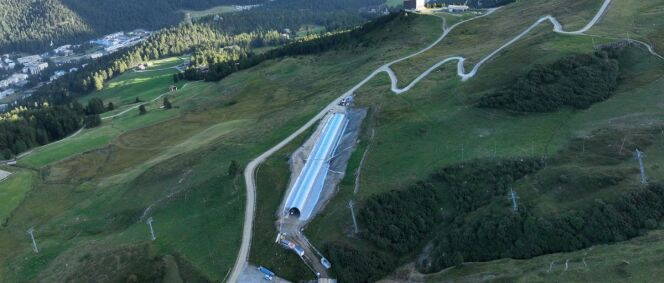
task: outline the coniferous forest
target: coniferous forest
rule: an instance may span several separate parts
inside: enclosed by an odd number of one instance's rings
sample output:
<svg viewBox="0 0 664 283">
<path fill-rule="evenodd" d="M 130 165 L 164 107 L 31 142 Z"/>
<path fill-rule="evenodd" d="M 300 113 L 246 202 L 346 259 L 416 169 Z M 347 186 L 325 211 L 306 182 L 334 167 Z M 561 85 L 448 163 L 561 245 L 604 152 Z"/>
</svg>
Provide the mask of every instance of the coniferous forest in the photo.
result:
<svg viewBox="0 0 664 283">
<path fill-rule="evenodd" d="M 629 169 L 607 169 L 606 165 L 619 163 L 632 158 L 630 150 L 622 150 L 620 145 L 607 148 L 606 142 L 618 136 L 626 137 L 625 148 L 646 148 L 655 143 L 655 137 L 662 131 L 659 127 L 639 130 L 639 134 L 606 129 L 594 133 L 592 139 L 574 140 L 552 158 L 480 159 L 445 167 L 406 189 L 387 192 L 373 196 L 364 202 L 358 214 L 361 238 L 369 242 L 375 249 L 351 247 L 343 243 L 329 243 L 325 248 L 335 265 L 335 275 L 347 282 L 369 282 L 385 276 L 399 266 L 417 258 L 415 267 L 421 272 L 430 273 L 467 262 L 488 261 L 503 258 L 526 259 L 546 254 L 575 251 L 594 245 L 624 241 L 642 235 L 649 230 L 656 229 L 664 217 L 664 184 L 654 181 L 644 186 L 628 180 Z M 604 192 L 601 199 L 595 198 L 579 201 L 575 195 L 573 204 L 567 205 L 565 210 L 552 213 L 536 206 L 538 202 L 521 199 L 515 211 L 507 195 L 522 182 L 540 186 L 537 196 L 568 187 L 577 190 Z M 579 173 L 574 164 L 583 163 L 585 168 L 594 168 L 598 173 Z M 615 185 L 627 181 L 628 190 L 615 191 Z M 591 150 L 585 150 L 585 146 L 593 146 Z"/>
<path fill-rule="evenodd" d="M 15 52 L 20 51 L 33 53 L 42 52 L 51 48 L 51 40 L 55 46 L 67 44 L 76 44 L 106 34 L 118 31 L 126 31 L 139 28 L 154 30 L 178 24 L 185 19 L 185 11 L 194 10 L 203 10 L 222 5 L 264 5 L 247 11 L 224 14 L 222 18 L 215 21 L 212 16 L 208 20 L 226 33 L 236 33 L 285 28 L 296 28 L 303 24 L 317 24 L 333 29 L 340 27 L 359 24 L 363 19 L 358 10 L 363 7 L 382 5 L 382 0 L 337 0 L 333 1 L 311 0 L 283 0 L 277 1 L 255 0 L 198 0 L 192 1 L 170 0 L 118 0 L 114 1 L 94 0 L 38 0 L 32 1 L 8 0 L 0 2 L 0 11 L 4 11 L 3 21 L 0 27 L 0 53 Z"/>
<path fill-rule="evenodd" d="M 184 72 L 177 75 L 175 79 L 218 81 L 231 74 L 237 71 L 247 69 L 267 60 L 290 56 L 313 54 L 318 54 L 357 40 L 363 35 L 372 31 L 397 18 L 404 15 L 400 13 L 392 13 L 385 16 L 379 17 L 357 28 L 348 30 L 322 34 L 313 34 L 281 47 L 266 52 L 261 54 L 255 54 L 247 50 L 241 50 L 230 48 L 212 50 L 203 48 L 193 55 L 193 65 Z M 372 44 L 369 42 L 362 42 L 363 45 Z M 268 36 L 268 42 L 272 42 Z"/>
<path fill-rule="evenodd" d="M 620 76 L 620 65 L 618 60 L 623 48 L 613 48 L 599 51 L 592 54 L 583 54 L 567 57 L 551 64 L 538 66 L 523 76 L 519 77 L 511 84 L 506 87 L 480 99 L 478 106 L 485 108 L 493 108 L 506 110 L 514 112 L 553 112 L 565 107 L 571 107 L 577 109 L 587 109 L 593 104 L 607 99 L 611 96 L 618 85 Z"/>
<path fill-rule="evenodd" d="M 0 159 L 8 159 L 31 148 L 59 140 L 80 129 L 82 125 L 82 117 L 86 114 L 84 109 L 78 102 L 66 105 L 51 106 L 45 105 L 32 109 L 18 108 L 11 112 L 0 115 Z"/>
</svg>

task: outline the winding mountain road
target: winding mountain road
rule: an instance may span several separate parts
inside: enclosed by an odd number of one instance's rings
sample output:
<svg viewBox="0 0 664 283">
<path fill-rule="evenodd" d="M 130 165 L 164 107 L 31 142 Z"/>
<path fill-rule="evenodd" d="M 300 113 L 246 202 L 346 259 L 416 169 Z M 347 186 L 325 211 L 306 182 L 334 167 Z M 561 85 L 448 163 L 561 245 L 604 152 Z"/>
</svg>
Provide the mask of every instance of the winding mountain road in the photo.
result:
<svg viewBox="0 0 664 283">
<path fill-rule="evenodd" d="M 590 22 L 580 30 L 572 31 L 564 31 L 561 23 L 552 16 L 548 15 L 541 18 L 521 33 L 485 57 L 473 67 L 471 71 L 466 73 L 464 67 L 465 58 L 457 56 L 445 59 L 435 64 L 420 75 L 404 88 L 398 88 L 398 78 L 390 66 L 428 51 L 439 43 L 456 27 L 462 24 L 494 13 L 498 9 L 491 9 L 485 14 L 462 21 L 448 28 L 443 24 L 443 34 L 434 42 L 420 51 L 381 66 L 352 88 L 333 101 L 314 117 L 288 137 L 253 160 L 247 165 L 244 171 L 244 175 L 247 194 L 245 209 L 245 215 L 242 240 L 241 246 L 234 266 L 228 282 L 236 282 L 243 270 L 247 266 L 252 234 L 256 195 L 255 173 L 258 166 L 273 154 L 288 144 L 322 118 L 343 99 L 349 96 L 377 75 L 383 72 L 387 73 L 391 82 L 391 91 L 398 95 L 408 91 L 420 81 L 442 65 L 452 61 L 457 61 L 457 74 L 464 81 L 474 77 L 481 66 L 499 53 L 525 36 L 540 24 L 549 21 L 553 26 L 553 32 L 570 35 L 583 35 L 599 21 L 606 12 L 612 0 L 605 0 L 601 7 Z M 646 44 L 651 51 L 653 49 Z"/>
</svg>

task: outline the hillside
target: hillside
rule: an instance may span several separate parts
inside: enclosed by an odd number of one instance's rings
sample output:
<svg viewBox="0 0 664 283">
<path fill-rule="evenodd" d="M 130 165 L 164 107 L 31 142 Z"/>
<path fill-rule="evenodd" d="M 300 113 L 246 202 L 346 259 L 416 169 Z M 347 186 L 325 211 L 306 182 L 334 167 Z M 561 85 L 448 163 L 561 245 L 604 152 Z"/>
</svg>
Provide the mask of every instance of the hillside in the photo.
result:
<svg viewBox="0 0 664 283">
<path fill-rule="evenodd" d="M 372 281 L 388 274 L 384 269 L 415 261 L 418 271 L 435 272 L 454 264 L 455 260 L 473 262 L 507 257 L 529 258 L 539 254 L 575 250 L 594 244 L 622 241 L 661 227 L 661 212 L 650 221 L 645 217 L 630 220 L 619 214 L 612 221 L 633 224 L 608 232 L 602 229 L 620 224 L 602 223 L 584 214 L 594 209 L 610 209 L 617 202 L 628 202 L 631 192 L 651 193 L 638 184 L 638 165 L 631 157 L 636 148 L 648 150 L 652 159 L 646 169 L 655 188 L 663 173 L 657 164 L 661 157 L 661 104 L 657 89 L 661 88 L 662 62 L 639 44 L 627 45 L 619 56 L 620 78 L 617 88 L 587 108 L 564 107 L 551 113 L 515 113 L 501 109 L 484 109 L 477 106 L 480 99 L 505 87 L 534 70 L 547 68 L 574 56 L 588 56 L 622 39 L 619 34 L 607 37 L 604 32 L 632 27 L 633 38 L 660 45 L 654 38 L 663 23 L 653 16 L 629 25 L 611 26 L 624 19 L 622 15 L 661 11 L 664 2 L 640 4 L 612 3 L 605 17 L 587 33 L 600 36 L 577 36 L 552 33 L 548 23 L 535 27 L 532 32 L 485 63 L 474 78 L 461 83 L 454 61 L 438 68 L 405 92 L 395 95 L 387 76 L 380 75 L 357 91 L 357 104 L 371 110 L 360 145 L 354 153 L 338 194 L 304 232 L 332 262 L 336 277 L 346 281 Z M 404 87 L 430 67 L 449 57 L 464 56 L 466 73 L 485 56 L 530 26 L 542 15 L 553 14 L 568 31 L 581 28 L 594 16 L 601 4 L 596 1 L 563 1 L 521 2 L 507 6 L 488 16 L 461 24 L 431 50 L 393 65 L 399 87 Z M 565 227 L 563 220 L 576 217 L 595 228 L 585 230 L 577 242 L 546 242 L 546 234 L 556 230 L 540 226 L 543 237 L 534 247 L 519 217 L 545 217 L 541 221 L 552 227 Z M 491 171 L 510 166 L 481 167 L 496 160 L 526 160 L 530 158 L 546 162 L 508 179 L 499 178 Z M 288 168 L 280 154 L 259 170 L 258 183 L 288 185 L 276 175 Z M 272 263 L 290 255 L 269 256 L 257 250 L 251 262 L 270 265 L 293 281 L 300 267 Z M 479 170 L 457 173 L 459 180 L 449 183 L 436 181 L 440 173 L 460 166 Z M 363 204 L 359 209 L 360 234 L 352 234 L 352 221 L 348 202 Z M 520 196 L 520 213 L 513 217 L 508 196 L 511 187 Z M 661 206 L 659 195 L 646 197 L 656 212 Z M 261 236 L 268 231 L 254 233 L 255 241 L 267 241 L 275 235 Z M 465 18 L 442 14 L 450 26 Z M 644 277 L 655 258 L 643 259 Z M 426 202 L 431 196 L 428 190 L 434 190 L 439 202 Z M 270 223 L 275 217 L 265 214 L 259 222 Z M 389 279 L 406 280 L 401 272 Z M 641 213 L 649 214 L 645 204 L 640 204 Z M 554 282 L 560 273 L 546 275 Z M 432 250 L 447 245 L 457 249 Z M 610 208 L 598 208 L 595 200 Z M 361 172 L 357 186 L 354 175 Z M 611 235 L 599 238 L 591 233 Z M 258 186 L 259 205 L 262 191 Z M 452 211 L 469 211 L 457 215 Z"/>
<path fill-rule="evenodd" d="M 276 29 L 290 28 L 297 31 L 302 24 L 314 24 L 331 27 L 354 25 L 361 23 L 363 19 L 359 14 L 359 8 L 380 5 L 382 1 L 374 0 L 352 1 L 346 0 L 324 1 L 285 0 L 276 2 L 260 0 L 201 0 L 191 1 L 169 0 L 112 1 L 94 0 L 90 1 L 72 0 L 41 0 L 31 1 L 7 0 L 0 3 L 0 7 L 2 23 L 0 27 L 0 53 L 15 52 L 41 52 L 49 49 L 52 40 L 54 46 L 79 43 L 94 37 L 118 31 L 126 31 L 140 28 L 150 30 L 154 30 L 182 22 L 187 13 L 222 7 L 228 9 L 219 9 L 224 15 L 225 20 L 219 27 L 226 32 L 249 32 L 261 27 L 265 29 Z M 258 5 L 263 5 L 243 12 L 236 12 L 231 5 Z"/>
<path fill-rule="evenodd" d="M 179 91 L 167 92 L 177 67 L 184 59 L 172 58 L 151 62 L 150 68 L 144 72 L 127 72 L 109 81 L 102 90 L 80 98 L 82 104 L 99 97 L 116 105 L 115 109 L 101 115 L 102 123 L 99 127 L 84 130 L 72 137 L 37 149 L 20 159 L 18 167 L 0 166 L 4 170 L 16 173 L 0 185 L 14 196 L 1 200 L 0 255 L 0 275 L 10 281 L 34 280 L 63 281 L 69 278 L 109 278 L 113 281 L 123 281 L 131 276 L 143 280 L 162 277 L 176 270 L 185 281 L 222 281 L 232 266 L 239 246 L 245 193 L 240 176 L 228 172 L 233 160 L 243 166 L 253 157 L 287 135 L 337 94 L 350 86 L 356 79 L 380 64 L 414 50 L 432 39 L 432 21 L 426 18 L 402 17 L 362 38 L 334 49 L 322 55 L 297 56 L 267 61 L 253 68 L 233 74 L 217 83 L 205 82 L 178 82 Z M 40 250 L 38 254 L 33 252 L 25 231 L 32 227 Z M 154 218 L 155 241 L 151 241 L 146 219 Z M 160 109 L 164 96 L 174 104 L 173 110 Z M 136 97 L 147 107 L 147 113 L 140 116 Z M 423 30 L 404 37 L 403 33 L 412 26 Z M 112 259 L 114 268 L 105 268 Z"/>
<path fill-rule="evenodd" d="M 176 91 L 169 91 L 177 67 L 187 56 L 153 60 L 146 71 L 128 71 L 107 80 L 99 90 L 77 98 L 83 105 L 98 98 L 116 107 L 100 115 L 101 124 L 35 150 L 19 159 L 17 166 L 0 166 L 13 174 L 1 184 L 0 212 L 0 278 L 9 281 L 156 281 L 172 279 L 195 282 L 224 281 L 232 269 L 240 246 L 246 193 L 240 168 L 290 135 L 332 101 L 362 81 L 355 94 L 355 106 L 369 111 L 338 192 L 303 232 L 332 262 L 331 273 L 343 283 L 380 280 L 437 282 L 461 280 L 560 281 L 584 282 L 594 278 L 649 280 L 660 273 L 663 224 L 664 131 L 661 91 L 664 87 L 664 62 L 637 43 L 625 41 L 627 31 L 635 39 L 661 46 L 663 0 L 646 3 L 637 1 L 613 2 L 599 23 L 584 35 L 555 33 L 547 21 L 487 61 L 481 60 L 547 14 L 555 16 L 568 31 L 582 28 L 603 4 L 594 0 L 517 1 L 490 14 L 399 14 L 367 33 L 305 55 L 277 57 L 231 72 L 217 82 L 178 80 Z M 315 277 L 296 255 L 274 243 L 276 212 L 289 183 L 289 155 L 312 133 L 311 128 L 260 165 L 256 173 L 257 199 L 249 262 L 268 267 L 291 282 Z M 441 61 L 462 56 L 466 72 L 482 61 L 476 75 L 461 81 L 456 60 L 430 69 Z M 638 164 L 631 155 L 637 148 L 645 152 L 649 185 L 640 184 Z M 547 84 L 546 99 L 526 102 L 550 107 L 520 107 L 540 89 L 526 88 L 532 82 Z M 356 204 L 360 233 L 353 233 L 349 200 Z M 562 90 L 592 98 L 578 108 Z M 415 53 L 441 38 L 442 28 L 459 24 L 427 52 Z M 32 227 L 40 251 L 36 254 L 26 233 Z M 594 83 L 611 82 L 599 93 L 592 93 Z M 390 66 L 390 74 L 384 64 L 415 54 Z M 483 100 L 497 97 L 500 103 L 482 104 Z M 518 194 L 516 206 L 508 197 L 511 192 Z M 156 239 L 152 240 L 148 222 L 153 226 Z M 165 108 L 166 97 L 175 107 Z M 648 17 L 632 18 L 647 11 Z"/>
</svg>

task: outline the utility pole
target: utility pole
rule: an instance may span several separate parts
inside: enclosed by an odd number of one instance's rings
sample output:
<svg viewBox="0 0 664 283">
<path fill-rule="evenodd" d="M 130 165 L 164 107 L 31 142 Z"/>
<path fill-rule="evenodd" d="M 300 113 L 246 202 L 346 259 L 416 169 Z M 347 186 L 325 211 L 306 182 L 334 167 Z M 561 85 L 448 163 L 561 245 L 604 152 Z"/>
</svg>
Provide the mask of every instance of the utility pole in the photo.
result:
<svg viewBox="0 0 664 283">
<path fill-rule="evenodd" d="M 638 149 L 636 149 L 635 156 L 636 159 L 638 160 L 640 169 L 640 180 L 641 184 L 647 184 L 647 178 L 645 172 L 644 164 L 643 159 L 645 156 L 645 154 Z"/>
<path fill-rule="evenodd" d="M 33 249 L 35 253 L 39 253 L 39 252 L 34 236 L 34 228 L 31 228 L 27 230 L 27 232 L 30 236 L 32 241 Z"/>
<path fill-rule="evenodd" d="M 518 204 L 517 202 L 519 198 L 517 194 L 514 190 L 510 188 L 510 192 L 508 196 L 508 199 L 510 199 L 512 203 L 512 207 L 514 213 L 515 212 L 518 210 Z"/>
<path fill-rule="evenodd" d="M 497 147 L 496 142 L 494 142 L 493 150 L 493 154 L 492 155 L 494 160 L 496 158 L 497 152 Z"/>
<path fill-rule="evenodd" d="M 354 212 L 353 206 L 353 202 L 354 201 L 350 200 L 348 205 L 351 211 L 351 213 L 353 221 L 354 229 L 354 233 L 357 234 L 359 232 L 357 223 L 356 218 Z"/>
<path fill-rule="evenodd" d="M 151 235 L 151 239 L 152 241 L 156 240 L 156 238 L 153 228 L 152 224 L 153 220 L 153 218 L 151 217 L 147 219 L 147 223 L 149 227 Z"/>
</svg>

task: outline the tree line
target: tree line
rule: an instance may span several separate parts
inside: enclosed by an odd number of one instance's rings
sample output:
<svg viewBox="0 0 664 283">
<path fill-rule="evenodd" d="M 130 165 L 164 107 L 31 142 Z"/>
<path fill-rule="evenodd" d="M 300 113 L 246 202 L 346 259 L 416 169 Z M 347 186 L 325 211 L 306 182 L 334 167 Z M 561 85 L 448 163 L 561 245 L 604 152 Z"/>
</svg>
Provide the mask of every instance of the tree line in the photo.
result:
<svg viewBox="0 0 664 283">
<path fill-rule="evenodd" d="M 204 69 L 199 65 L 192 64 L 185 72 L 176 75 L 175 80 L 195 80 L 218 81 L 235 72 L 250 68 L 268 60 L 290 56 L 317 54 L 352 43 L 362 44 L 366 46 L 373 43 L 364 39 L 363 35 L 373 31 L 383 26 L 387 23 L 399 17 L 403 17 L 403 13 L 390 13 L 390 14 L 377 18 L 359 27 L 349 30 L 309 35 L 299 39 L 284 46 L 276 48 L 260 54 L 256 54 L 246 49 L 233 49 L 226 48 L 214 50 L 205 50 L 194 62 L 202 62 L 206 64 Z"/>
<path fill-rule="evenodd" d="M 85 107 L 76 101 L 67 104 L 55 105 L 44 104 L 29 108 L 24 106 L 18 107 L 6 113 L 0 115 L 0 159 L 9 159 L 32 148 L 50 143 L 61 139 L 77 131 L 82 127 L 91 128 L 101 125 L 101 114 L 115 109 L 113 103 L 104 104 L 100 98 L 92 98 Z"/>
<path fill-rule="evenodd" d="M 316 24 L 332 29 L 360 24 L 368 16 L 359 12 L 360 8 L 383 5 L 383 0 L 284 0 L 277 1 L 257 0 L 198 0 L 192 1 L 170 0 L 118 0 L 114 1 L 96 0 L 38 0 L 34 1 L 8 0 L 0 3 L 0 11 L 6 11 L 0 30 L 0 53 L 14 52 L 18 51 L 36 53 L 52 49 L 51 42 L 56 46 L 79 43 L 111 32 L 133 30 L 139 28 L 154 30 L 179 24 L 185 19 L 185 10 L 202 10 L 221 5 L 263 5 L 247 11 L 224 13 L 219 17 L 211 16 L 206 19 L 209 23 L 214 23 L 216 29 L 231 34 L 244 33 L 260 30 L 280 30 L 286 28 L 295 30 L 304 24 Z"/>
<path fill-rule="evenodd" d="M 81 128 L 83 122 L 81 118 L 84 113 L 84 109 L 80 104 L 74 103 L 75 104 L 51 106 L 47 105 L 42 105 L 36 108 L 30 109 L 23 107 L 17 108 L 8 113 L 3 114 L 2 119 L 0 119 L 0 154 L 2 159 L 9 159 L 16 155 L 34 147 L 44 145 L 63 138 L 67 136 Z"/>
<path fill-rule="evenodd" d="M 219 33 L 206 24 L 188 24 L 175 27 L 164 29 L 138 45 L 116 53 L 93 60 L 78 71 L 69 73 L 58 79 L 37 89 L 33 95 L 21 103 L 31 105 L 35 102 L 42 103 L 46 101 L 56 104 L 68 103 L 76 98 L 94 91 L 103 89 L 105 82 L 133 68 L 139 64 L 152 60 L 175 56 L 189 53 L 202 46 L 238 46 L 247 47 L 257 42 L 266 43 L 280 43 L 274 39 L 274 33 L 268 32 L 254 32 L 245 34 L 231 35 Z"/>
<path fill-rule="evenodd" d="M 501 109 L 516 112 L 553 112 L 565 107 L 571 107 L 577 109 L 587 109 L 593 104 L 607 99 L 613 94 L 619 83 L 620 75 L 619 52 L 608 52 L 604 50 L 589 54 L 583 54 L 566 57 L 551 64 L 537 66 L 526 74 L 517 78 L 507 86 L 491 94 L 481 98 L 478 103 L 478 107 Z"/>
<path fill-rule="evenodd" d="M 434 247 L 424 263 L 420 263 L 421 271 L 433 272 L 453 265 L 453 254 L 462 254 L 465 259 L 471 261 L 485 261 L 509 257 L 509 258 L 526 259 L 545 254 L 574 251 L 594 245 L 623 241 L 641 235 L 644 229 L 649 230 L 656 228 L 664 215 L 664 185 L 655 183 L 647 186 L 623 193 L 617 199 L 606 201 L 597 200 L 584 207 L 568 211 L 556 216 L 540 215 L 529 209 L 524 209 L 515 214 L 503 209 L 488 209 L 479 211 L 470 217 L 463 223 L 444 223 L 444 229 L 440 229 L 433 243 Z"/>
<path fill-rule="evenodd" d="M 358 215 L 359 225 L 362 229 L 360 236 L 371 243 L 376 249 L 357 248 L 335 242 L 327 244 L 326 249 L 335 264 L 333 271 L 338 276 L 352 278 L 354 282 L 365 282 L 384 277 L 398 266 L 408 261 L 424 249 L 416 264 L 418 270 L 425 273 L 436 272 L 448 267 L 459 265 L 465 261 L 486 261 L 503 258 L 513 258 L 526 259 L 545 254 L 574 251 L 594 245 L 622 241 L 641 235 L 645 230 L 655 229 L 664 218 L 664 185 L 656 183 L 619 193 L 614 197 L 580 203 L 557 214 L 542 213 L 526 202 L 519 204 L 517 212 L 513 211 L 507 196 L 510 189 L 517 181 L 542 170 L 545 160 L 532 158 L 499 160 L 481 159 L 447 167 L 440 170 L 405 190 L 396 190 L 372 196 L 363 203 Z M 369 266 L 360 272 L 354 266 Z M 394 258 L 399 260 L 385 262 L 384 258 Z M 375 258 L 374 254 L 381 254 L 380 259 Z"/>
<path fill-rule="evenodd" d="M 329 33 L 325 35 L 314 35 L 301 39 L 298 43 L 271 51 L 266 55 L 257 56 L 248 51 L 252 48 L 285 43 L 283 36 L 275 31 L 255 31 L 237 34 L 231 34 L 220 31 L 211 24 L 205 22 L 186 24 L 164 29 L 138 45 L 92 61 L 78 71 L 69 73 L 58 79 L 37 89 L 33 95 L 20 101 L 21 106 L 31 108 L 30 113 L 53 111 L 33 106 L 47 104 L 77 109 L 67 114 L 78 115 L 79 126 L 95 127 L 101 123 L 98 110 L 90 111 L 90 107 L 78 107 L 75 101 L 78 97 L 103 88 L 106 81 L 146 61 L 190 53 L 194 54 L 192 63 L 196 66 L 207 65 L 211 69 L 209 80 L 219 80 L 231 72 L 251 67 L 269 58 L 318 52 L 348 41 L 354 36 L 358 36 L 389 21 L 395 15 L 390 15 L 348 32 Z M 8 155 L 17 154 L 22 151 L 41 144 L 43 140 L 54 141 L 67 135 L 52 135 L 40 140 L 26 138 L 20 143 L 16 137 L 22 134 L 8 134 L 7 142 L 0 147 Z M 183 74 L 188 80 L 200 74 L 197 69 L 190 68 Z M 40 131 L 40 125 L 21 122 L 23 127 L 33 127 L 27 131 L 35 132 Z M 102 107 L 91 106 L 95 109 L 109 109 L 110 105 L 103 107 L 103 103 L 93 99 L 89 103 L 96 103 Z M 0 121 L 0 124 L 14 122 Z M 67 134 L 72 132 L 67 130 Z"/>
<path fill-rule="evenodd" d="M 0 53 L 16 52 L 18 51 L 36 53 L 52 49 L 51 42 L 56 46 L 79 43 L 102 35 L 124 30 L 133 30 L 139 28 L 152 30 L 179 23 L 184 17 L 183 10 L 201 10 L 220 5 L 238 5 L 261 4 L 266 0 L 198 0 L 192 1 L 170 0 L 117 0 L 113 1 L 95 0 L 38 0 L 34 1 L 14 0 L 0 1 L 0 11 L 4 11 L 3 20 L 0 30 Z"/>
<path fill-rule="evenodd" d="M 103 88 L 106 81 L 144 62 L 194 52 L 194 65 L 208 64 L 210 69 L 209 81 L 218 80 L 237 70 L 251 67 L 267 59 L 293 55 L 316 53 L 349 40 L 378 27 L 396 16 L 392 14 L 377 19 L 350 32 L 338 32 L 321 35 L 311 35 L 285 47 L 255 55 L 250 52 L 251 48 L 282 44 L 287 41 L 277 31 L 254 31 L 237 34 L 230 34 L 220 30 L 213 25 L 205 22 L 181 25 L 164 29 L 138 45 L 127 49 L 92 61 L 79 71 L 70 73 L 38 89 L 24 104 L 31 105 L 35 102 L 66 103 L 77 97 Z M 195 70 L 190 70 L 185 77 L 189 79 L 200 79 L 203 74 L 195 74 Z"/>
</svg>

